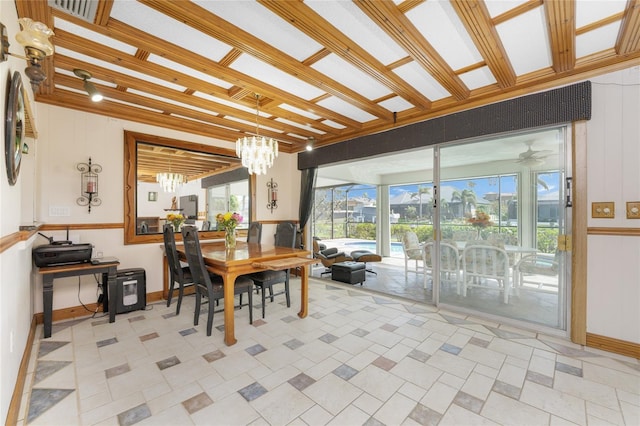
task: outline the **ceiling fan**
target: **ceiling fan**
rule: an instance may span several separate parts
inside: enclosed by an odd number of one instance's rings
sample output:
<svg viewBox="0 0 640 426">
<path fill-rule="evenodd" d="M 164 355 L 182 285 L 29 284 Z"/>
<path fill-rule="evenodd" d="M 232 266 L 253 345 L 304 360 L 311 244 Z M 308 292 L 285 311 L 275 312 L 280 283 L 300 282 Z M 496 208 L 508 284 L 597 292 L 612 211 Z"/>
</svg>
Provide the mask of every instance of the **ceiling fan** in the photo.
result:
<svg viewBox="0 0 640 426">
<path fill-rule="evenodd" d="M 519 154 L 519 156 L 516 162 L 525 166 L 532 166 L 539 165 L 543 163 L 546 157 L 553 152 L 549 150 L 533 150 L 532 145 L 534 141 L 530 140 L 524 142 L 527 147 L 527 150 Z"/>
</svg>

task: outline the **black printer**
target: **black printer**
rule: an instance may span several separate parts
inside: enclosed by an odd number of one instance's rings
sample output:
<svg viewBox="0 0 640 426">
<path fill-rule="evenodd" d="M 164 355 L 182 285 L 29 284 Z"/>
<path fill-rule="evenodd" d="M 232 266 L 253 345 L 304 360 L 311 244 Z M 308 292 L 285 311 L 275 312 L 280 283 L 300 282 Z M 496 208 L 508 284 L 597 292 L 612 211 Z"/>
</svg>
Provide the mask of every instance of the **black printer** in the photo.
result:
<svg viewBox="0 0 640 426">
<path fill-rule="evenodd" d="M 51 238 L 44 236 L 49 240 L 49 244 L 43 245 L 33 248 L 32 253 L 32 257 L 36 266 L 41 267 L 77 264 L 90 262 L 93 248 L 92 244 L 88 243 L 75 244 L 70 241 L 58 241 L 54 242 Z"/>
</svg>

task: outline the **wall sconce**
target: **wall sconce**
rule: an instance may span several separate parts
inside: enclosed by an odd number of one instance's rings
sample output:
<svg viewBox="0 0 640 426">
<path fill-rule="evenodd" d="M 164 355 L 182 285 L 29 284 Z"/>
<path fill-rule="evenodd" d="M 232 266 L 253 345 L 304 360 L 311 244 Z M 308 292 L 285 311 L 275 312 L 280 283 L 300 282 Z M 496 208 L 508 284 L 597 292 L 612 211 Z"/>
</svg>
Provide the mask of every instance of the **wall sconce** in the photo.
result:
<svg viewBox="0 0 640 426">
<path fill-rule="evenodd" d="M 268 201 L 267 208 L 271 210 L 272 213 L 274 209 L 277 209 L 277 192 L 278 184 L 271 179 L 271 180 L 266 184 L 268 188 Z"/>
<path fill-rule="evenodd" d="M 84 81 L 84 88 L 87 92 L 89 94 L 90 98 L 93 102 L 98 102 L 103 99 L 103 95 L 96 89 L 95 85 L 88 80 L 92 78 L 92 74 L 86 70 L 78 69 L 74 69 L 73 71 L 76 76 L 80 78 Z"/>
<path fill-rule="evenodd" d="M 26 57 L 20 56 L 9 52 L 9 44 L 7 31 L 5 26 L 0 24 L 1 37 L 0 38 L 0 61 L 6 61 L 9 55 L 25 59 L 30 63 L 25 69 L 25 74 L 30 80 L 33 90 L 36 91 L 40 84 L 46 79 L 46 75 L 41 67 L 41 63 L 47 56 L 51 56 L 54 52 L 54 46 L 48 38 L 55 34 L 44 24 L 40 22 L 34 21 L 29 18 L 20 18 L 18 21 L 23 30 L 16 35 L 16 40 L 23 46 Z"/>
<path fill-rule="evenodd" d="M 102 202 L 98 196 L 98 175 L 96 174 L 102 172 L 102 166 L 98 164 L 93 164 L 90 157 L 88 163 L 81 163 L 77 164 L 77 168 L 81 173 L 81 196 L 77 200 L 77 204 L 83 206 L 88 206 L 88 211 L 90 214 L 92 205 L 99 206 Z"/>
</svg>

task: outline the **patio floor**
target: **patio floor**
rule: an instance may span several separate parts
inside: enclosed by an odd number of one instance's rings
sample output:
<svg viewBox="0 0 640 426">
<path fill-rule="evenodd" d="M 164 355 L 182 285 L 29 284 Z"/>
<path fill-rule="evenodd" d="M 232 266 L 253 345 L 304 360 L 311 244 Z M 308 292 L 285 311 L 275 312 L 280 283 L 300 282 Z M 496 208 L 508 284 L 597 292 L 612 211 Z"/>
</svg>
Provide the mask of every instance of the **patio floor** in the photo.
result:
<svg viewBox="0 0 640 426">
<path fill-rule="evenodd" d="M 508 304 L 504 304 L 500 293 L 493 282 L 488 282 L 487 289 L 477 288 L 469 289 L 467 297 L 459 296 L 456 291 L 455 282 L 444 282 L 440 294 L 440 302 L 461 308 L 533 323 L 553 328 L 558 328 L 558 293 L 531 291 L 520 291 L 520 295 L 511 294 Z M 377 274 L 367 273 L 362 288 L 375 292 L 414 301 L 430 304 L 432 300 L 432 284 L 430 278 L 426 289 L 423 287 L 423 274 L 409 273 L 406 279 L 404 272 L 404 258 L 396 257 L 383 257 L 382 262 L 368 263 L 367 268 L 371 269 Z M 356 240 L 350 239 L 322 240 L 329 247 L 335 247 L 348 254 L 359 247 L 352 245 Z M 335 282 L 331 280 L 331 274 L 320 275 L 326 269 L 320 264 L 312 269 L 313 277 Z"/>
</svg>

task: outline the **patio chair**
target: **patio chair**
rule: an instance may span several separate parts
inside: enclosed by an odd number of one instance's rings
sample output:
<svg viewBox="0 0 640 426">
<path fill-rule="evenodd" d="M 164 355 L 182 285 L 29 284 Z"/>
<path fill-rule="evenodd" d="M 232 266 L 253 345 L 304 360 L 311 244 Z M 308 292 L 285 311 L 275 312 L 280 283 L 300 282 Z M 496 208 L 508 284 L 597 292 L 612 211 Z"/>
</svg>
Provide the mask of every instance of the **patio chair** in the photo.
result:
<svg viewBox="0 0 640 426">
<path fill-rule="evenodd" d="M 433 267 L 435 263 L 435 242 L 431 241 L 426 243 L 423 247 L 422 255 L 423 254 L 424 275 L 423 286 L 425 290 L 427 287 L 428 279 L 430 274 L 433 282 Z"/>
<path fill-rule="evenodd" d="M 509 270 L 509 259 L 505 250 L 490 244 L 484 241 L 469 241 L 466 245 L 462 253 L 462 268 L 463 272 L 462 287 L 462 295 L 466 297 L 468 289 L 472 287 L 476 287 L 486 289 L 495 289 L 503 292 L 503 300 L 506 305 L 508 302 L 510 289 Z M 494 280 L 498 283 L 497 287 L 490 287 L 487 280 Z"/>
<path fill-rule="evenodd" d="M 348 256 L 343 252 L 339 252 L 337 248 L 328 248 L 322 243 L 320 243 L 318 238 L 314 236 L 313 241 L 313 254 L 315 258 L 319 259 L 325 268 L 324 272 L 321 272 L 321 276 L 332 272 L 331 267 L 332 269 L 333 264 L 353 260 L 350 256 Z"/>
<path fill-rule="evenodd" d="M 423 252 L 423 246 L 420 244 L 416 233 L 412 231 L 406 231 L 402 238 L 402 242 L 404 254 L 405 270 L 405 279 L 408 279 L 408 272 L 416 273 L 417 274 L 425 272 L 424 263 L 420 266 L 419 262 L 423 262 L 424 257 Z M 409 261 L 415 261 L 415 266 L 413 270 L 409 270 Z"/>
<path fill-rule="evenodd" d="M 450 280 L 453 275 L 455 277 L 456 289 L 457 294 L 460 295 L 460 277 L 461 269 L 459 251 L 454 241 L 440 241 L 440 270 L 441 276 L 444 275 Z"/>
<path fill-rule="evenodd" d="M 554 293 L 558 291 L 557 282 L 557 278 L 559 273 L 558 250 L 555 255 L 539 253 L 524 256 L 514 267 L 514 286 L 517 295 L 520 289 L 524 289 Z M 555 281 L 551 280 L 545 280 L 544 277 L 555 277 Z M 525 281 L 534 284 L 525 287 Z"/>
</svg>

